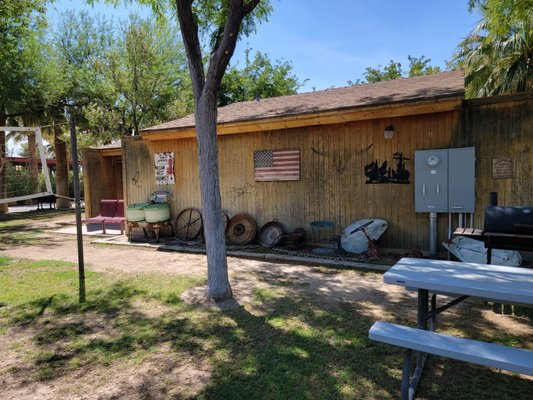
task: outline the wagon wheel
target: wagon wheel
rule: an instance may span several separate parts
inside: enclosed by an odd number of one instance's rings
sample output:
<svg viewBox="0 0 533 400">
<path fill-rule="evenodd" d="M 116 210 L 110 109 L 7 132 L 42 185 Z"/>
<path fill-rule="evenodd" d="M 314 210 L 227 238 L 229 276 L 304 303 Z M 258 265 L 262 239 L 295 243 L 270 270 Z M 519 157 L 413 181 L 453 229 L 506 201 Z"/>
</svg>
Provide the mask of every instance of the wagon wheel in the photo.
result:
<svg viewBox="0 0 533 400">
<path fill-rule="evenodd" d="M 254 219 L 250 216 L 246 214 L 238 214 L 230 219 L 226 231 L 226 238 L 229 243 L 237 245 L 245 245 L 250 243 L 255 238 L 257 230 L 257 225 Z"/>
<path fill-rule="evenodd" d="M 229 224 L 230 219 L 229 215 L 225 212 L 223 210 L 222 215 L 222 223 L 224 227 L 224 232 L 226 232 Z"/>
<path fill-rule="evenodd" d="M 175 226 L 175 233 L 177 238 L 181 240 L 187 241 L 196 239 L 202 231 L 203 227 L 203 223 L 202 216 L 199 210 L 192 208 L 187 208 L 179 213 L 176 219 Z"/>
</svg>

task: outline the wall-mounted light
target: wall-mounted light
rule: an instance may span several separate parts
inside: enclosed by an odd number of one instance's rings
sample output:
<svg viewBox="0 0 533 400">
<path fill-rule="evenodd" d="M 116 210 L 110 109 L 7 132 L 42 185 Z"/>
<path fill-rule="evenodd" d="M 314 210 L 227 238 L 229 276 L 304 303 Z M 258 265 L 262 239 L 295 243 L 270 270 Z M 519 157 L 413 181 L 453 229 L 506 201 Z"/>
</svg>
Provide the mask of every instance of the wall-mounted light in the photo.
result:
<svg viewBox="0 0 533 400">
<path fill-rule="evenodd" d="M 394 134 L 394 127 L 391 125 L 389 125 L 385 127 L 384 134 L 385 139 L 392 139 L 392 138 Z"/>
</svg>

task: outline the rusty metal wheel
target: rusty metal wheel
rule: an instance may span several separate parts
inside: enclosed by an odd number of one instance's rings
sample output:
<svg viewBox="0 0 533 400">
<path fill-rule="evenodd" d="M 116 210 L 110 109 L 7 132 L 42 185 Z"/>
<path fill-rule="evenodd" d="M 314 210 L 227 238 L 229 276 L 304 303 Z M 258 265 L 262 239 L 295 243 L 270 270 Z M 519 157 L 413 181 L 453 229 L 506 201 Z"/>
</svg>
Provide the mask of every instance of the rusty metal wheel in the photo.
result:
<svg viewBox="0 0 533 400">
<path fill-rule="evenodd" d="M 188 241 L 196 239 L 199 236 L 203 229 L 203 221 L 202 216 L 200 211 L 194 208 L 187 208 L 179 213 L 176 219 L 175 226 L 175 234 L 177 238 L 184 241 Z"/>
<path fill-rule="evenodd" d="M 254 219 L 250 216 L 246 214 L 238 214 L 230 219 L 226 231 L 226 238 L 229 243 L 237 245 L 245 245 L 253 241 L 256 235 L 257 231 L 257 225 Z"/>
<path fill-rule="evenodd" d="M 229 225 L 230 218 L 228 214 L 227 213 L 223 211 L 222 214 L 222 222 L 224 227 L 224 231 L 226 232 Z"/>
</svg>

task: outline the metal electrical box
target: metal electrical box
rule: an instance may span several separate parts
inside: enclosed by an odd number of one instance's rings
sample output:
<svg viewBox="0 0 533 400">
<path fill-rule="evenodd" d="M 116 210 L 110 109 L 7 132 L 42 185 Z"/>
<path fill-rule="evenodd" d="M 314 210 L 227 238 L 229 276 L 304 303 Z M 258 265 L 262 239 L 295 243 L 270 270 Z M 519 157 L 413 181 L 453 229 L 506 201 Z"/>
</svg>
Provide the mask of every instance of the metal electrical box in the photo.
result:
<svg viewBox="0 0 533 400">
<path fill-rule="evenodd" d="M 449 149 L 448 154 L 448 172 L 449 212 L 456 213 L 473 213 L 475 210 L 475 147 L 469 147 L 467 148 L 461 148 Z"/>
<path fill-rule="evenodd" d="M 415 206 L 416 212 L 448 212 L 448 150 L 415 151 Z"/>
<path fill-rule="evenodd" d="M 468 148 L 440 149 L 415 151 L 415 212 L 435 212 L 470 213 L 474 212 L 475 204 L 475 150 L 472 146 Z"/>
</svg>

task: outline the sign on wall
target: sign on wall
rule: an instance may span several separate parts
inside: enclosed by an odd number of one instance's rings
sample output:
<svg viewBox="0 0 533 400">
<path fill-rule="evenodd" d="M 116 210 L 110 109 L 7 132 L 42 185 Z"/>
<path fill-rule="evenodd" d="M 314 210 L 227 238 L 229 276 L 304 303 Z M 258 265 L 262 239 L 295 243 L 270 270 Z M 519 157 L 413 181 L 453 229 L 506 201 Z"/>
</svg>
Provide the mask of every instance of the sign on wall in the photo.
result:
<svg viewBox="0 0 533 400">
<path fill-rule="evenodd" d="M 492 171 L 493 179 L 510 179 L 515 178 L 515 170 L 514 159 L 509 157 L 504 158 L 494 159 L 492 161 Z"/>
<path fill-rule="evenodd" d="M 286 149 L 284 150 L 264 150 L 254 151 L 254 171 L 255 181 L 291 181 L 300 179 L 300 149 Z"/>
<path fill-rule="evenodd" d="M 164 185 L 175 184 L 174 165 L 174 152 L 166 152 L 162 153 L 155 153 L 154 157 L 155 163 L 155 171 L 156 185 Z"/>
</svg>

